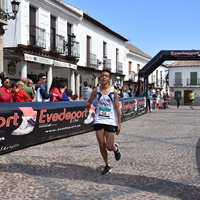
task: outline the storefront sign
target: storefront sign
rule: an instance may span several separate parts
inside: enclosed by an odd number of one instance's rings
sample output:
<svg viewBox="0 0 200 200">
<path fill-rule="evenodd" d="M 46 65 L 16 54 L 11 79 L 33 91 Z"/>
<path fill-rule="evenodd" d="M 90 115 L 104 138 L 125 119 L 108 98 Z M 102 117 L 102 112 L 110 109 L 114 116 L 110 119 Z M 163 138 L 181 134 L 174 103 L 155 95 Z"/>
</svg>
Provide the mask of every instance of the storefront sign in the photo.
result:
<svg viewBox="0 0 200 200">
<path fill-rule="evenodd" d="M 24 54 L 24 57 L 26 61 L 35 62 L 48 65 L 53 65 L 59 67 L 63 67 L 72 69 L 76 70 L 77 69 L 77 65 L 69 63 L 56 60 L 50 59 L 43 57 L 33 55 L 29 54 Z"/>
<path fill-rule="evenodd" d="M 54 60 L 54 66 L 61 67 L 70 68 L 76 70 L 77 69 L 77 65 L 64 62 L 60 61 Z"/>
<path fill-rule="evenodd" d="M 24 57 L 26 61 L 35 62 L 43 64 L 52 65 L 53 64 L 53 60 L 51 59 L 46 58 L 33 55 L 28 54 L 24 54 Z"/>
</svg>

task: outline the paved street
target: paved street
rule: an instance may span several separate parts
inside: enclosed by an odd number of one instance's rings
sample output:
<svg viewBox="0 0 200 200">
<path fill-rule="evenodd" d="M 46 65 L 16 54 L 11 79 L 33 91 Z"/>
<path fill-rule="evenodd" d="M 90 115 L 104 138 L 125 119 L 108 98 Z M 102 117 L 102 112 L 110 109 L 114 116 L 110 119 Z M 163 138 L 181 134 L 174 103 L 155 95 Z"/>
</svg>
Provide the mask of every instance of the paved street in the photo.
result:
<svg viewBox="0 0 200 200">
<path fill-rule="evenodd" d="M 92 132 L 31 147 L 0 156 L 0 186 L 1 200 L 6 199 L 16 200 L 19 199 L 27 200 L 32 199 L 37 200 L 41 199 L 50 200 L 137 200 L 152 200 L 156 199 L 167 200 L 200 200 L 200 106 L 191 111 L 188 106 L 182 106 L 178 109 L 173 106 L 166 110 L 157 110 L 147 114 L 123 123 L 121 134 L 115 138 L 121 147 L 122 157 L 121 161 L 115 161 L 113 153 L 109 153 L 113 169 L 112 173 L 105 176 L 101 175 L 101 170 L 104 165 L 100 155 L 94 131 Z"/>
</svg>

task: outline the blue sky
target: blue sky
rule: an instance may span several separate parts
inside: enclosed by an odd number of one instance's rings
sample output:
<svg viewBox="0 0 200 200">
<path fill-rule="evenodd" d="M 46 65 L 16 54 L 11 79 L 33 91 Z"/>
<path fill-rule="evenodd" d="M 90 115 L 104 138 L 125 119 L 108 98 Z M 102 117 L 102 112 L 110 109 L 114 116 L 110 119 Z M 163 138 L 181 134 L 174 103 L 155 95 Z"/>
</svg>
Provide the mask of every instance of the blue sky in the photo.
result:
<svg viewBox="0 0 200 200">
<path fill-rule="evenodd" d="M 82 9 L 89 15 L 116 32 L 128 39 L 130 43 L 136 46 L 149 55 L 153 57 L 161 50 L 189 50 L 193 49 L 200 50 L 200 0 L 122 0 L 64 0 L 65 2 Z"/>
</svg>

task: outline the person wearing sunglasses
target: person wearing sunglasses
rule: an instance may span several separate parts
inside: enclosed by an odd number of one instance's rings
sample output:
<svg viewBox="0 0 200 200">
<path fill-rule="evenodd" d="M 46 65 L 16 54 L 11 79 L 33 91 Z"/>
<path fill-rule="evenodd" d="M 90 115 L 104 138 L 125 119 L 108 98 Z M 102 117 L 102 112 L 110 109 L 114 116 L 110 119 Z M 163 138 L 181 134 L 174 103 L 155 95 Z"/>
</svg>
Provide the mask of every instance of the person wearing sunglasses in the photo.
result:
<svg viewBox="0 0 200 200">
<path fill-rule="evenodd" d="M 0 102 L 13 102 L 13 100 L 14 92 L 13 94 L 11 87 L 10 89 L 11 83 L 11 82 L 9 78 L 8 77 L 4 77 L 3 79 L 2 77 L 1 84 L 2 82 L 2 87 L 0 87 Z"/>
<path fill-rule="evenodd" d="M 35 101 L 38 102 L 43 102 L 50 101 L 48 100 L 52 97 L 56 97 L 59 95 L 52 93 L 54 94 L 51 94 L 47 93 L 47 90 L 45 84 L 47 80 L 46 75 L 42 73 L 41 72 L 38 76 L 38 80 L 39 80 L 37 84 L 35 86 L 36 93 L 36 97 Z"/>
</svg>

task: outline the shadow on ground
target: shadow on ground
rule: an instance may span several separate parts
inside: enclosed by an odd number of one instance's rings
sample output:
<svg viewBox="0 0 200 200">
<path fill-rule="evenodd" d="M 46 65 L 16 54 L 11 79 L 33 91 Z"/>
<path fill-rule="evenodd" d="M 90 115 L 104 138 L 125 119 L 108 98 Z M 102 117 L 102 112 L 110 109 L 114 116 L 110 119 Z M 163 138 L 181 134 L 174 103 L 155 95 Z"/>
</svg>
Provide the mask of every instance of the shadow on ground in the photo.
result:
<svg viewBox="0 0 200 200">
<path fill-rule="evenodd" d="M 72 164 L 57 163 L 53 163 L 49 166 L 34 165 L 24 164 L 18 164 L 14 163 L 12 164 L 0 164 L 0 172 L 19 173 L 25 173 L 33 177 L 35 176 L 51 178 L 68 179 L 79 180 L 84 181 L 93 182 L 97 184 L 105 184 L 121 186 L 130 188 L 129 194 L 141 191 L 145 191 L 149 192 L 158 193 L 165 196 L 179 198 L 183 200 L 200 200 L 200 188 L 188 184 L 184 184 L 167 180 L 151 177 L 127 174 L 112 173 L 108 175 L 104 176 L 100 174 L 101 170 L 100 168 L 95 169 L 87 166 Z M 200 163 L 200 138 L 197 144 L 197 156 L 198 170 Z"/>
<path fill-rule="evenodd" d="M 200 138 L 199 138 L 197 143 L 196 146 L 196 162 L 199 175 L 200 177 Z M 200 200 L 200 197 L 199 198 Z"/>
</svg>

